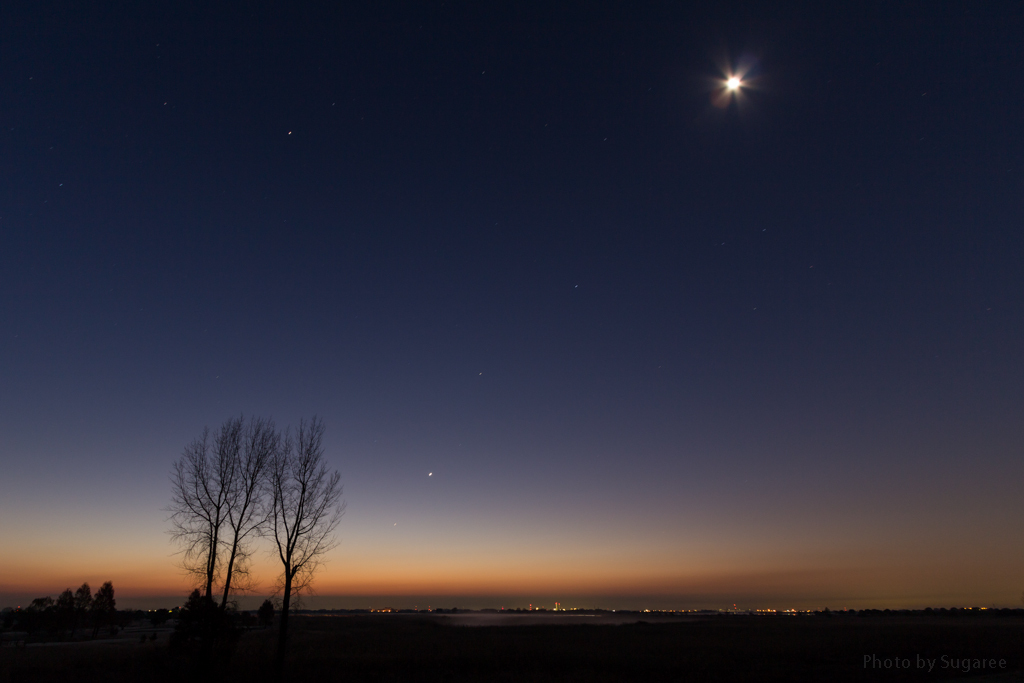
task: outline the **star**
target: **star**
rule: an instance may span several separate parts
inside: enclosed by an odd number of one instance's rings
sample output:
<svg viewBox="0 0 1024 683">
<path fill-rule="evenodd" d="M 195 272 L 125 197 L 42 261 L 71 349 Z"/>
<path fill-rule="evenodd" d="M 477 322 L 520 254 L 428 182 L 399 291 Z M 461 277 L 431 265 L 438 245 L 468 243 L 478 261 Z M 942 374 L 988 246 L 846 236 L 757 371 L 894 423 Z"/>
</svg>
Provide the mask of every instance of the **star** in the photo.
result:
<svg viewBox="0 0 1024 683">
<path fill-rule="evenodd" d="M 737 91 L 741 87 L 742 83 L 740 78 L 736 76 L 732 76 L 727 80 L 726 85 L 727 89 L 731 91 Z"/>
</svg>

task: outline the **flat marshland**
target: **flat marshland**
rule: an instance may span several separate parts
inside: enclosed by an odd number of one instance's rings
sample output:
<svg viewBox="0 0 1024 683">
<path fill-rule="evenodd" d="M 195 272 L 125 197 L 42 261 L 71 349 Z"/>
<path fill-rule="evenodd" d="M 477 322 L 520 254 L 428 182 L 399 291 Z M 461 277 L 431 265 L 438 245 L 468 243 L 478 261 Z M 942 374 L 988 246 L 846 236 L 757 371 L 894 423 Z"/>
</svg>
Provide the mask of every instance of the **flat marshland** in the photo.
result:
<svg viewBox="0 0 1024 683">
<path fill-rule="evenodd" d="M 362 615 L 293 617 L 294 630 L 284 680 L 299 681 L 926 681 L 973 679 L 1024 682 L 1024 617 L 850 615 L 665 617 L 644 615 L 647 621 L 560 619 L 503 620 L 500 625 L 467 626 L 472 620 L 428 615 L 368 614 Z M 273 681 L 274 631 L 260 630 L 243 634 L 233 652 L 212 664 L 168 648 L 165 641 L 127 640 L 46 647 L 3 648 L 0 652 L 0 681 Z M 997 668 L 976 669 L 977 661 L 997 662 Z"/>
</svg>

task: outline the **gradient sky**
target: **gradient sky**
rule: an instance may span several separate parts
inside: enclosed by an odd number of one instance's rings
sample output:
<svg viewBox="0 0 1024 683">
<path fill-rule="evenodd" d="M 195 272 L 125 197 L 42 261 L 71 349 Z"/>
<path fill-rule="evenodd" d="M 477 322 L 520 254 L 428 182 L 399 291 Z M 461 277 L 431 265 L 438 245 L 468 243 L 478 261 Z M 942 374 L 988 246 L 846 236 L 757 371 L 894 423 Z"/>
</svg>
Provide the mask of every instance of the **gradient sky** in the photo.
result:
<svg viewBox="0 0 1024 683">
<path fill-rule="evenodd" d="M 396 606 L 438 600 L 476 605 L 560 602 L 627 607 L 1020 605 L 1024 566 L 1024 6 L 1016 2 L 807 4 L 641 3 L 501 4 L 379 3 L 363 14 L 334 5 L 8 2 L 0 11 L 0 605 L 113 579 L 121 605 L 172 604 L 188 591 L 166 533 L 170 467 L 188 441 L 234 414 L 271 416 L 282 426 L 317 413 L 327 422 L 327 457 L 342 473 L 348 507 L 331 560 L 319 579 L 319 606 L 363 606 L 370 595 Z M 713 88 L 739 68 L 750 85 L 726 108 L 712 106 Z M 259 556 L 265 586 L 275 578 L 273 559 Z"/>
</svg>

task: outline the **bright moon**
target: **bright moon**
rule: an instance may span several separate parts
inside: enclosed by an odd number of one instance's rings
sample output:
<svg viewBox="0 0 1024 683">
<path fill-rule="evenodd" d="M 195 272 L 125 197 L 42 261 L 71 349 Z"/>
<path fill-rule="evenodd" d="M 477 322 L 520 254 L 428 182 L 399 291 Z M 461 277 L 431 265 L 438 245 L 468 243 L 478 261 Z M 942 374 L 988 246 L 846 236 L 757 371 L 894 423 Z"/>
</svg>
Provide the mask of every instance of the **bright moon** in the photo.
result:
<svg viewBox="0 0 1024 683">
<path fill-rule="evenodd" d="M 740 78 L 733 76 L 728 79 L 726 83 L 727 88 L 732 91 L 738 90 L 741 84 Z"/>
</svg>

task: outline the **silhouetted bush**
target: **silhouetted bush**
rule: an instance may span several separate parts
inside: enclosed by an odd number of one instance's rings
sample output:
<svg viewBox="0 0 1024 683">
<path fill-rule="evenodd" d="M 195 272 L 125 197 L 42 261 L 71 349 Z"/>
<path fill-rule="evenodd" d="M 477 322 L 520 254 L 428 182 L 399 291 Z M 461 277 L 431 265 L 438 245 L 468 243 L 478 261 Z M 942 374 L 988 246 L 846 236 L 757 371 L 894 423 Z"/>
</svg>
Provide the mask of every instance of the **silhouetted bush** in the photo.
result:
<svg viewBox="0 0 1024 683">
<path fill-rule="evenodd" d="M 172 634 L 170 642 L 172 649 L 196 657 L 198 661 L 205 663 L 228 659 L 236 644 L 241 631 L 232 623 L 233 612 L 220 607 L 210 598 L 205 596 L 196 588 L 178 613 L 178 625 Z"/>
<path fill-rule="evenodd" d="M 274 605 L 270 599 L 266 599 L 261 605 L 258 611 L 258 619 L 261 626 L 266 627 L 272 627 L 274 615 Z"/>
</svg>

